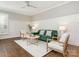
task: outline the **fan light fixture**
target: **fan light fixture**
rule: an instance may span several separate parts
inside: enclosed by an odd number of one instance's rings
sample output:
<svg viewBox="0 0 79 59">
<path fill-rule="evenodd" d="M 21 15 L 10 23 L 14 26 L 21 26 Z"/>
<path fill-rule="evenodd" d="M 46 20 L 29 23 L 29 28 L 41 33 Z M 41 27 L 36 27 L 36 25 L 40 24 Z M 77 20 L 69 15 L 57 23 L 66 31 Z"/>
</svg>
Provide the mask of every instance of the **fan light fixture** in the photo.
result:
<svg viewBox="0 0 79 59">
<path fill-rule="evenodd" d="M 28 7 L 37 8 L 37 7 L 31 4 L 30 1 L 25 1 L 26 6 L 22 7 L 25 8 L 27 6 Z"/>
</svg>

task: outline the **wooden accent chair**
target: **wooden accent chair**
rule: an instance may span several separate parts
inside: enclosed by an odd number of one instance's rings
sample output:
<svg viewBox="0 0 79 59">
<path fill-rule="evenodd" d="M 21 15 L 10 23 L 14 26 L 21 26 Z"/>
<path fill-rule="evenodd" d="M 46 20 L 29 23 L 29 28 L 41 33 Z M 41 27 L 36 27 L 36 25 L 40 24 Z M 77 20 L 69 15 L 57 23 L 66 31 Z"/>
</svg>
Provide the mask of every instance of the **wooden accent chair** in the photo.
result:
<svg viewBox="0 0 79 59">
<path fill-rule="evenodd" d="M 20 38 L 25 39 L 28 37 L 29 37 L 29 35 L 26 31 L 22 30 L 20 32 Z"/>
<path fill-rule="evenodd" d="M 68 33 L 64 33 L 66 34 L 61 35 L 60 39 L 58 41 L 54 41 L 54 40 L 48 43 L 48 40 L 47 43 L 47 50 L 48 52 L 48 48 L 49 48 L 55 51 L 59 52 L 63 54 L 63 56 L 67 56 L 68 52 L 67 48 L 68 46 L 68 42 L 70 35 Z"/>
</svg>

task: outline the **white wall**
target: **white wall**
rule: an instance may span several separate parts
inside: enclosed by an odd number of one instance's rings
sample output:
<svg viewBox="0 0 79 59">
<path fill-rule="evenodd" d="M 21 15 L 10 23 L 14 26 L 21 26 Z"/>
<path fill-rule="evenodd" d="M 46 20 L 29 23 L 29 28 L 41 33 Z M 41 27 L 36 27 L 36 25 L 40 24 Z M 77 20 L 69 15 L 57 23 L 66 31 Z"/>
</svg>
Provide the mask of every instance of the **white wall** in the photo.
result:
<svg viewBox="0 0 79 59">
<path fill-rule="evenodd" d="M 4 13 L 8 14 L 9 26 L 8 35 L 4 35 L 0 36 L 0 39 L 8 38 L 13 37 L 18 37 L 19 36 L 19 32 L 22 30 L 25 30 L 25 28 L 27 32 L 28 30 L 27 24 L 31 22 L 31 18 L 32 17 L 23 15 L 12 13 L 6 12 Z"/>
<path fill-rule="evenodd" d="M 64 25 L 68 27 L 68 30 L 70 34 L 70 38 L 69 43 L 73 45 L 79 46 L 79 2 L 71 2 L 69 3 L 59 7 L 54 8 L 45 12 L 38 14 L 33 17 L 34 23 L 38 23 L 39 24 L 39 28 L 44 29 L 54 29 L 58 30 L 58 29 L 60 25 Z"/>
</svg>

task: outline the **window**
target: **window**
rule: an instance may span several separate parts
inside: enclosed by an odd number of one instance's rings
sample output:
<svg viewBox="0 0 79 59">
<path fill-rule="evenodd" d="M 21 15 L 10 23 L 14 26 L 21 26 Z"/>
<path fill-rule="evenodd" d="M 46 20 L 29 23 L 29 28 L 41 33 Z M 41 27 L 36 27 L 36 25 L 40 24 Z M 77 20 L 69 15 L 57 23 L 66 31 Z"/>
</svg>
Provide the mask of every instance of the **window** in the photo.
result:
<svg viewBox="0 0 79 59">
<path fill-rule="evenodd" d="M 0 35 L 7 34 L 8 34 L 8 15 L 4 13 L 0 13 Z"/>
</svg>

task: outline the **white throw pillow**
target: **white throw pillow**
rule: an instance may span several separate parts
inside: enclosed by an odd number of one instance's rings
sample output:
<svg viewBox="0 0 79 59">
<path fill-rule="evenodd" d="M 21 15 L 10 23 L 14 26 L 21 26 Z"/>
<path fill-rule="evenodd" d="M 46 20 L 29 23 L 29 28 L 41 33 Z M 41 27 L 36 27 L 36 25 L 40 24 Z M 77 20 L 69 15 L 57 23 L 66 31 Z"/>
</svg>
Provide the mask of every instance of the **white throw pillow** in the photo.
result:
<svg viewBox="0 0 79 59">
<path fill-rule="evenodd" d="M 40 31 L 40 35 L 44 35 L 44 32 L 46 31 Z"/>
<path fill-rule="evenodd" d="M 64 43 L 67 38 L 69 35 L 69 33 L 65 33 L 61 35 L 59 42 L 60 42 Z"/>
<path fill-rule="evenodd" d="M 53 31 L 47 31 L 46 34 L 47 36 L 51 36 L 51 32 Z"/>
</svg>

